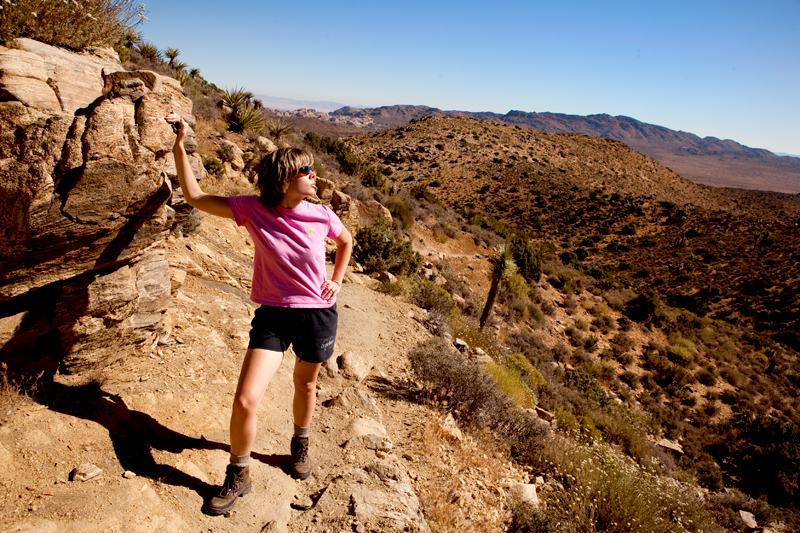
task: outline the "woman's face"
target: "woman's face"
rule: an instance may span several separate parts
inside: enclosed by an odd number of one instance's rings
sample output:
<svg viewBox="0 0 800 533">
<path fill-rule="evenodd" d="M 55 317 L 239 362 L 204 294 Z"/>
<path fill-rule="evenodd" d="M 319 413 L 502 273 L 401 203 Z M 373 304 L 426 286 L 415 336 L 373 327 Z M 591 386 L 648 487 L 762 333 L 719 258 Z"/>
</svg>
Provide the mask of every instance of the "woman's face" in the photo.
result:
<svg viewBox="0 0 800 533">
<path fill-rule="evenodd" d="M 284 198 L 289 197 L 300 197 L 304 198 L 315 195 L 317 187 L 315 182 L 316 176 L 313 170 L 313 166 L 306 166 L 301 168 L 299 172 L 294 176 L 284 194 Z"/>
</svg>

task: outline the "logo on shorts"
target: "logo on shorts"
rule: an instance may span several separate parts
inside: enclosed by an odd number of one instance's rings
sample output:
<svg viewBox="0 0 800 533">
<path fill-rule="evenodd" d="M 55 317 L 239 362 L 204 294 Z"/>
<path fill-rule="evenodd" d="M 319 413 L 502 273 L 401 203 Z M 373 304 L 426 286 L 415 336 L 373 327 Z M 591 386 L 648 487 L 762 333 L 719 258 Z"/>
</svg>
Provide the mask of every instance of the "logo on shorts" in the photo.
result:
<svg viewBox="0 0 800 533">
<path fill-rule="evenodd" d="M 320 349 L 323 350 L 331 347 L 334 343 L 334 339 L 331 339 L 324 342 L 320 345 Z"/>
</svg>

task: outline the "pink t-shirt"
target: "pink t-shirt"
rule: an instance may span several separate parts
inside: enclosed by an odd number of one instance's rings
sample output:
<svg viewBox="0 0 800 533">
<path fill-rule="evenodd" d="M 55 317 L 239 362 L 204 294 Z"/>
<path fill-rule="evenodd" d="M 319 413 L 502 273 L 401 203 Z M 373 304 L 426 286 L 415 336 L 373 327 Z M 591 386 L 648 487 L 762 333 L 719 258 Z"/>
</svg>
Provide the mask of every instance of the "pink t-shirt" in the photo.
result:
<svg viewBox="0 0 800 533">
<path fill-rule="evenodd" d="M 337 238 L 341 232 L 342 224 L 338 217 L 327 207 L 303 201 L 295 209 L 287 209 L 279 206 L 268 208 L 262 204 L 257 196 L 237 196 L 227 198 L 237 224 L 246 228 L 253 239 L 255 248 L 254 271 L 251 293 L 251 300 L 259 304 L 277 307 L 308 308 L 327 308 L 334 304 L 321 298 L 321 288 L 326 278 L 324 237 Z"/>
</svg>

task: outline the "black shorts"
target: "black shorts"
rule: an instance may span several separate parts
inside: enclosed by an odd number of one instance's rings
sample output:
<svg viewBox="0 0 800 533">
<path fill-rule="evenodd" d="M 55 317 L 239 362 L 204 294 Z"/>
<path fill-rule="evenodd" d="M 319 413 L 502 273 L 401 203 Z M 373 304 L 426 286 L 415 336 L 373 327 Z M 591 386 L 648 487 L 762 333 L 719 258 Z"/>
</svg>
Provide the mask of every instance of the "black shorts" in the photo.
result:
<svg viewBox="0 0 800 533">
<path fill-rule="evenodd" d="M 291 344 L 295 353 L 301 360 L 311 363 L 321 363 L 332 357 L 337 328 L 338 316 L 335 303 L 331 308 L 293 308 L 273 307 L 262 305 L 256 310 L 251 325 L 249 349 L 264 349 L 284 352 Z"/>
</svg>

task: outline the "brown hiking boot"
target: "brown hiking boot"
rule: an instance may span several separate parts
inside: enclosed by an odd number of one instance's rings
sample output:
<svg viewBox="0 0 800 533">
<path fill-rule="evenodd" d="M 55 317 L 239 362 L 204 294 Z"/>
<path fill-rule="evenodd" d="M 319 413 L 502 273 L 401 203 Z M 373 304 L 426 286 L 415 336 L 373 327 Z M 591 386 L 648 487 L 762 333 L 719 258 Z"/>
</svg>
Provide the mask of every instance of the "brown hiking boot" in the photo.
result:
<svg viewBox="0 0 800 533">
<path fill-rule="evenodd" d="M 226 477 L 219 494 L 212 498 L 209 503 L 207 509 L 208 514 L 219 515 L 224 514 L 233 509 L 238 498 L 250 492 L 251 488 L 251 483 L 249 473 L 249 467 L 237 467 L 229 464 L 226 471 Z"/>
<path fill-rule="evenodd" d="M 308 454 L 309 444 L 309 437 L 293 437 L 290 446 L 292 458 L 292 477 L 296 479 L 305 479 L 312 475 L 312 464 Z"/>
</svg>

